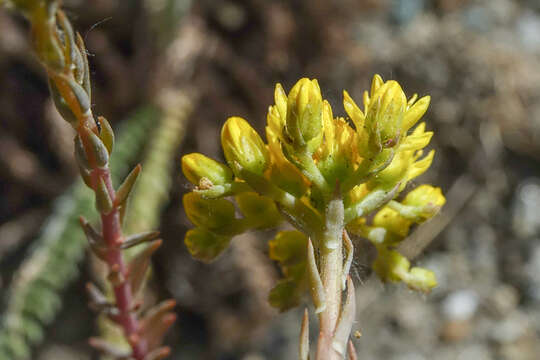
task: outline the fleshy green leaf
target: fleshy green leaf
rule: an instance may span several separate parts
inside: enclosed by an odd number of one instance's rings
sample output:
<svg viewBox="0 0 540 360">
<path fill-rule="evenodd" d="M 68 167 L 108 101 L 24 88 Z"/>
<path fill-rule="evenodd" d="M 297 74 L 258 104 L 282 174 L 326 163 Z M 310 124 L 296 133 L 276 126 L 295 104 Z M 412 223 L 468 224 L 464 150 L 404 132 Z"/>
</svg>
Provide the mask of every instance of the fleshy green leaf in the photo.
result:
<svg viewBox="0 0 540 360">
<path fill-rule="evenodd" d="M 268 228 L 277 226 L 281 220 L 281 216 L 274 202 L 270 198 L 251 192 L 245 192 L 247 193 L 242 193 L 236 196 L 236 201 L 241 211 L 254 227 L 259 228 Z"/>
<path fill-rule="evenodd" d="M 191 255 L 197 259 L 206 262 L 211 262 L 227 247 L 231 239 L 230 237 L 218 235 L 202 228 L 195 228 L 187 231 L 184 241 Z"/>
<path fill-rule="evenodd" d="M 225 199 L 205 199 L 199 194 L 192 192 L 183 196 L 183 203 L 186 214 L 190 221 L 197 226 L 222 233 L 229 228 L 235 223 L 235 212 L 234 205 L 229 201 Z"/>
<path fill-rule="evenodd" d="M 297 231 L 281 231 L 269 244 L 269 254 L 270 258 L 279 262 L 284 277 L 271 291 L 269 295 L 269 301 L 271 305 L 283 311 L 287 310 L 298 305 L 301 299 L 307 290 L 308 284 L 307 269 L 306 252 L 308 239 L 305 235 Z"/>
</svg>

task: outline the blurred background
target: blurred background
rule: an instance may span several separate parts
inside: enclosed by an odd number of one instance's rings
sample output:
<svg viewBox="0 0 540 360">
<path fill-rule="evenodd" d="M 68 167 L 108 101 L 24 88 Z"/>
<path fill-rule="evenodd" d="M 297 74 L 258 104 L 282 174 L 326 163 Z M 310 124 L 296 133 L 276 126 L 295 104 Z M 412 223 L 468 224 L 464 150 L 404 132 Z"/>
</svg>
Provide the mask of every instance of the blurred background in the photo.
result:
<svg viewBox="0 0 540 360">
<path fill-rule="evenodd" d="M 295 359 L 301 314 L 299 309 L 279 314 L 265 303 L 268 292 L 280 276 L 277 267 L 268 260 L 266 242 L 274 232 L 252 233 L 236 238 L 223 256 L 209 266 L 192 260 L 183 244 L 183 234 L 191 226 L 183 212 L 180 198 L 190 187 L 180 170 L 180 154 L 196 151 L 221 159 L 219 131 L 227 116 L 238 115 L 247 118 L 262 132 L 268 106 L 273 103 L 273 85 L 279 81 L 287 90 L 301 77 L 317 78 L 336 115 L 342 116 L 342 89 L 346 89 L 359 102 L 374 73 L 399 81 L 407 95 L 432 95 L 431 106 L 424 119 L 435 134 L 430 146 L 437 150 L 433 167 L 416 182 L 441 186 L 448 200 L 440 215 L 414 233 L 401 250 L 414 257 L 419 247 L 428 246 L 415 262 L 436 272 L 440 285 L 429 295 L 415 294 L 402 285 L 382 284 L 369 274 L 369 260 L 360 249 L 352 271 L 357 285 L 358 316 L 354 329 L 362 334 L 354 340 L 361 359 L 417 360 L 432 359 L 537 359 L 540 352 L 540 6 L 539 0 L 349 0 L 329 1 L 199 0 L 64 0 L 66 12 L 86 40 L 92 73 L 94 113 L 106 116 L 118 132 L 119 141 L 113 163 L 142 163 L 150 173 L 132 207 L 130 229 L 160 228 L 165 243 L 154 259 L 154 270 L 146 299 L 175 298 L 179 319 L 167 338 L 174 350 L 171 359 Z M 84 254 L 84 241 L 76 223 L 79 214 L 93 214 L 92 198 L 79 183 L 72 153 L 72 131 L 56 112 L 49 97 L 45 73 L 31 51 L 27 23 L 11 11 L 0 8 L 0 359 L 97 359 L 86 338 L 98 332 L 94 314 L 86 306 L 85 282 L 99 277 L 99 266 Z M 119 175 L 127 170 L 118 166 Z"/>
</svg>

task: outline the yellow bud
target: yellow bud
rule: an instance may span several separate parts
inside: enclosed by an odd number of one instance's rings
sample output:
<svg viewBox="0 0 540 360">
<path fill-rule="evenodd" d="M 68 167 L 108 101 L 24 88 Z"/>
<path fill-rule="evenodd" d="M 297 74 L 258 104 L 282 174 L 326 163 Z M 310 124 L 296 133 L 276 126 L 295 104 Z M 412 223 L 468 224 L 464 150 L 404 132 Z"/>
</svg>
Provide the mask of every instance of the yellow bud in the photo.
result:
<svg viewBox="0 0 540 360">
<path fill-rule="evenodd" d="M 210 181 L 212 185 L 224 185 L 233 181 L 233 175 L 231 170 L 225 165 L 218 162 L 199 153 L 192 153 L 182 157 L 182 170 L 187 179 L 193 184 L 200 187 L 202 179 L 206 179 Z M 202 182 L 206 184 L 205 180 Z"/>
<path fill-rule="evenodd" d="M 440 188 L 427 185 L 422 185 L 409 192 L 401 204 L 408 206 L 413 206 L 422 209 L 421 214 L 422 217 L 427 218 L 432 216 L 445 204 L 446 200 Z"/>
<path fill-rule="evenodd" d="M 343 118 L 332 119 L 331 109 L 324 112 L 324 142 L 314 154 L 314 158 L 317 162 L 317 166 L 328 182 L 335 185 L 336 180 L 346 179 L 353 173 L 357 166 L 362 160 L 358 152 L 358 137 L 356 133 Z M 325 101 L 325 110 L 330 109 L 330 105 Z"/>
<path fill-rule="evenodd" d="M 317 81 L 304 78 L 297 82 L 291 90 L 288 96 L 286 121 L 286 132 L 294 148 L 302 148 L 307 146 L 308 150 L 312 152 L 319 146 L 322 140 L 322 97 L 319 86 Z"/>
<path fill-rule="evenodd" d="M 433 287 L 437 286 L 437 282 L 435 274 L 431 271 L 423 268 L 417 267 L 413 267 L 407 275 L 403 280 L 411 289 L 424 292 L 430 292 Z"/>
<path fill-rule="evenodd" d="M 390 232 L 399 235 L 401 239 L 407 236 L 412 222 L 399 215 L 396 211 L 392 209 L 387 206 L 385 206 L 376 214 L 373 220 L 373 226 L 378 227 L 384 228 Z"/>
<path fill-rule="evenodd" d="M 260 137 L 255 130 L 251 127 L 247 121 L 239 117 L 231 117 L 226 122 L 223 127 L 221 134 L 221 140 L 224 153 L 227 160 L 230 166 L 236 174 L 238 165 L 247 170 L 258 175 L 262 175 L 268 164 L 269 160 L 268 152 L 265 145 Z"/>
<path fill-rule="evenodd" d="M 376 259 L 372 266 L 377 275 L 384 281 L 389 281 L 396 282 L 402 280 L 404 276 L 406 276 L 410 267 L 410 262 L 406 258 L 396 251 L 387 249 L 386 246 L 378 246 L 377 249 L 378 254 Z"/>
<path fill-rule="evenodd" d="M 405 95 L 399 84 L 395 81 L 388 81 L 376 89 L 373 95 L 369 100 L 369 105 L 366 115 L 366 123 L 367 129 L 377 146 L 385 148 L 393 147 L 397 144 L 402 133 L 402 122 L 406 109 L 407 103 Z"/>
<path fill-rule="evenodd" d="M 374 270 L 383 281 L 394 281 L 392 282 L 403 281 L 411 289 L 424 292 L 428 292 L 437 285 L 435 274 L 429 270 L 417 267 L 410 269 L 410 262 L 402 255 L 396 251 L 392 250 L 388 250 L 385 246 L 379 246 L 377 258 L 373 265 Z"/>
</svg>

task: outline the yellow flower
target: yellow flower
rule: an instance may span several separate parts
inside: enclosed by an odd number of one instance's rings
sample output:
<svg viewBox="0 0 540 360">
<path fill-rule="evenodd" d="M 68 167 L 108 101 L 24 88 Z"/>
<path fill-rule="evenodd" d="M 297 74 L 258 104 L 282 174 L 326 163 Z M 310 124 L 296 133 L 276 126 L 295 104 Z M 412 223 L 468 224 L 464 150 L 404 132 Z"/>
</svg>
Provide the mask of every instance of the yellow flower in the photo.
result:
<svg viewBox="0 0 540 360">
<path fill-rule="evenodd" d="M 422 185 L 409 192 L 402 202 L 403 205 L 416 209 L 417 216 L 426 220 L 436 214 L 445 203 L 446 201 L 445 197 L 444 197 L 440 188 L 427 185 Z"/>
<path fill-rule="evenodd" d="M 318 167 L 330 184 L 334 184 L 338 180 L 344 179 L 350 176 L 358 166 L 362 159 L 358 152 L 358 137 L 356 133 L 343 118 L 333 118 L 330 104 L 325 100 L 323 107 L 324 141 L 317 151 L 313 155 Z"/>
<path fill-rule="evenodd" d="M 424 115 L 428 108 L 430 101 L 430 96 L 423 96 L 420 100 L 416 101 L 416 93 L 409 101 L 407 105 L 407 110 L 404 116 L 402 126 L 403 133 L 405 133 L 416 124 L 423 115 Z"/>
<path fill-rule="evenodd" d="M 364 92 L 364 112 L 362 112 L 346 91 L 344 94 L 344 107 L 347 113 L 353 122 L 359 135 L 368 132 L 371 140 L 376 146 L 387 148 L 393 147 L 398 144 L 401 139 L 405 137 L 408 130 L 414 126 L 427 110 L 431 98 L 427 95 L 416 102 L 417 97 L 416 93 L 408 102 L 403 91 L 398 83 L 392 80 L 386 82 L 378 75 L 374 75 L 370 92 Z M 366 136 L 360 136 L 361 140 Z"/>
<path fill-rule="evenodd" d="M 417 161 L 415 161 L 421 157 L 423 153 L 421 149 L 427 145 L 433 134 L 432 132 L 424 132 L 425 124 L 421 123 L 412 134 L 406 137 L 397 149 L 395 154 L 390 164 L 383 170 L 374 176 L 370 183 L 370 187 L 374 187 L 380 185 L 386 188 L 392 187 L 400 183 L 399 191 L 403 190 L 408 182 L 422 174 L 430 167 L 434 156 L 434 150 L 430 151 L 427 156 Z"/>
<path fill-rule="evenodd" d="M 321 92 L 317 81 L 303 78 L 295 84 L 289 93 L 287 103 L 287 111 L 285 121 L 285 130 L 288 138 L 295 149 L 307 148 L 309 152 L 313 152 L 320 144 L 322 139 L 322 104 L 323 102 Z M 278 105 L 278 109 L 283 107 L 281 100 Z"/>
<path fill-rule="evenodd" d="M 394 200 L 410 181 L 425 172 L 433 162 L 434 150 L 422 156 L 433 135 L 423 122 L 415 126 L 427 110 L 430 100 L 429 96 L 420 98 L 415 94 L 409 100 L 396 80 L 385 81 L 378 75 L 374 75 L 369 92 L 364 92 L 362 110 L 345 90 L 343 94 L 343 106 L 350 120 L 334 116 L 331 105 L 323 99 L 317 81 L 304 78 L 299 80 L 287 95 L 280 83 L 275 86 L 274 103 L 267 109 L 266 144 L 244 119 L 237 117 L 229 118 L 222 129 L 221 140 L 228 167 L 198 154 L 187 154 L 182 161 L 183 170 L 189 180 L 200 187 L 184 197 L 184 205 L 187 215 L 198 228 L 186 234 L 186 243 L 194 255 L 204 260 L 211 260 L 223 250 L 233 236 L 250 229 L 272 227 L 286 219 L 297 231 L 281 232 L 270 244 L 270 257 L 281 263 L 284 277 L 272 291 L 269 297 L 271 304 L 283 310 L 297 304 L 309 286 L 306 256 L 307 236 L 312 240 L 316 250 L 334 240 L 339 244 L 344 229 L 368 239 L 377 247 L 378 255 L 372 267 L 383 281 L 402 281 L 415 290 L 428 291 L 436 284 L 434 273 L 411 265 L 409 261 L 396 251 L 396 246 L 407 237 L 413 224 L 422 222 L 436 214 L 446 200 L 440 189 L 427 185 L 418 186 L 400 202 Z M 201 191 L 200 186 L 209 185 L 211 189 Z M 322 255 L 315 251 L 313 257 Z"/>
<path fill-rule="evenodd" d="M 255 174 L 262 175 L 269 162 L 269 155 L 265 145 L 260 137 L 255 130 L 251 127 L 247 121 L 239 117 L 232 117 L 227 120 L 222 129 L 221 138 L 222 145 L 225 156 L 229 165 L 235 173 L 239 170 L 238 167 L 239 166 Z"/>
<path fill-rule="evenodd" d="M 373 227 L 380 227 L 384 228 L 388 231 L 395 234 L 400 236 L 401 240 L 407 236 L 412 222 L 404 218 L 397 212 L 385 205 L 375 216 L 373 222 Z"/>
<path fill-rule="evenodd" d="M 192 153 L 182 157 L 182 170 L 187 179 L 193 184 L 202 188 L 209 187 L 213 185 L 222 185 L 231 183 L 233 179 L 233 175 L 230 169 L 225 165 L 198 153 Z"/>
<path fill-rule="evenodd" d="M 373 265 L 374 270 L 383 281 L 402 281 L 408 285 L 411 289 L 424 292 L 428 292 L 437 285 L 435 274 L 431 271 L 418 267 L 410 268 L 410 262 L 403 256 L 394 250 L 389 250 L 382 247 L 378 247 L 378 256 Z"/>
</svg>

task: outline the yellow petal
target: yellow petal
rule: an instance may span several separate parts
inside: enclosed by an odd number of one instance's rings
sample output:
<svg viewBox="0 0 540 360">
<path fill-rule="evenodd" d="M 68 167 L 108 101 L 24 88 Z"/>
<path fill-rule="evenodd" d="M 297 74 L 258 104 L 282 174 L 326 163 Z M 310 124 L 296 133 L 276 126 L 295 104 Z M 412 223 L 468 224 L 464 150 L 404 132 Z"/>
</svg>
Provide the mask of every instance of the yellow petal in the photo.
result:
<svg viewBox="0 0 540 360">
<path fill-rule="evenodd" d="M 275 88 L 274 96 L 276 107 L 283 122 L 285 121 L 287 112 L 287 96 L 282 86 L 278 83 Z"/>
<path fill-rule="evenodd" d="M 355 126 L 357 132 L 363 130 L 364 123 L 365 119 L 365 115 L 359 108 L 352 98 L 350 96 L 346 90 L 343 93 L 344 98 L 343 101 L 344 108 L 346 112 L 353 122 Z"/>
<path fill-rule="evenodd" d="M 384 84 L 384 80 L 382 78 L 379 74 L 375 74 L 372 80 L 371 89 L 370 93 L 371 97 L 373 97 L 376 91 Z"/>
<path fill-rule="evenodd" d="M 434 157 L 435 151 L 436 150 L 431 150 L 427 156 L 426 156 L 422 159 L 413 163 L 413 165 L 409 167 L 409 170 L 407 174 L 407 181 L 409 181 L 419 176 L 425 172 L 431 165 Z"/>
<path fill-rule="evenodd" d="M 404 132 L 408 131 L 412 126 L 414 126 L 425 113 L 429 106 L 430 100 L 430 96 L 425 96 L 420 99 L 411 107 L 407 110 L 404 116 L 402 126 Z"/>
</svg>

